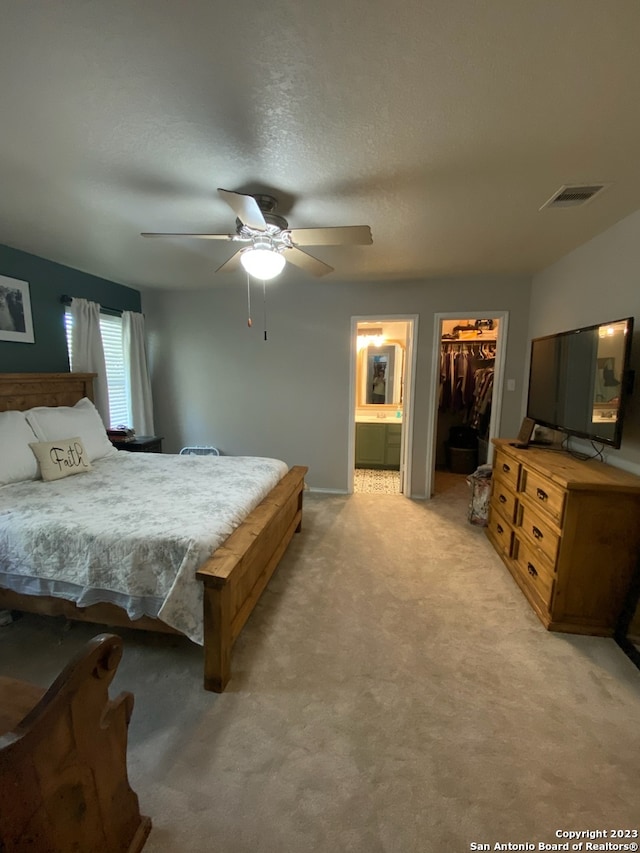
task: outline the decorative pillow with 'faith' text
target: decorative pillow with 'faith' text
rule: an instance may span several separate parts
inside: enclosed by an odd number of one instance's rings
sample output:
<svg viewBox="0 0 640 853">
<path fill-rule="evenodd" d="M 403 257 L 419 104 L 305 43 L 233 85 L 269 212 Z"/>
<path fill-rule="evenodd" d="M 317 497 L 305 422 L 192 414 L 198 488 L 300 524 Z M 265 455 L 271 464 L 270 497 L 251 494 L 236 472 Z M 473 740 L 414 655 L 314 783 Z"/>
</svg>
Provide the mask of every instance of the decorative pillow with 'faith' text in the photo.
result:
<svg viewBox="0 0 640 853">
<path fill-rule="evenodd" d="M 39 464 L 42 479 L 46 481 L 58 480 L 78 473 L 82 473 L 93 470 L 88 455 L 79 436 L 67 439 L 44 442 L 35 442 L 29 444 Z"/>
</svg>

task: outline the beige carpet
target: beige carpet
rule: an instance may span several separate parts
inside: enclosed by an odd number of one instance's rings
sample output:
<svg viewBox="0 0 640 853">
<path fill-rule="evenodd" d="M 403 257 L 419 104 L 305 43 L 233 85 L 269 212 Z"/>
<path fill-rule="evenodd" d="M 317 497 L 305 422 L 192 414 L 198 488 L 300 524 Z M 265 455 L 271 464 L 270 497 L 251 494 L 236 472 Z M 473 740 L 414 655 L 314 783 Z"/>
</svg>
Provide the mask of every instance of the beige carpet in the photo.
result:
<svg viewBox="0 0 640 853">
<path fill-rule="evenodd" d="M 238 642 L 233 657 L 233 679 L 226 693 L 219 696 L 201 691 L 200 650 L 179 639 L 130 633 L 114 687 L 135 691 L 136 703 L 130 730 L 130 779 L 154 825 L 144 853 L 307 853 L 465 853 L 473 844 L 558 842 L 555 831 L 637 828 L 640 798 L 640 673 L 611 640 L 548 633 L 541 627 L 482 531 L 466 522 L 469 490 L 463 478 L 448 479 L 432 502 L 412 502 L 401 496 L 356 494 L 349 497 L 307 494 L 304 524 Z M 25 617 L 0 631 L 0 672 L 47 683 L 94 629 L 36 617 Z"/>
</svg>

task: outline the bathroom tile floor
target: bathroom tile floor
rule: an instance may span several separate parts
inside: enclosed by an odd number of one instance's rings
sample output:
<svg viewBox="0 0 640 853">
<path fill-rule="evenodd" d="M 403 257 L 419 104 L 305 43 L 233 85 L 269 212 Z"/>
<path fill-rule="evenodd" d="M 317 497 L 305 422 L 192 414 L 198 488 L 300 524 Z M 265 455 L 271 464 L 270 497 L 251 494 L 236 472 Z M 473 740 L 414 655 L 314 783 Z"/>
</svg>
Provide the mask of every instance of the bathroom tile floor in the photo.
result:
<svg viewBox="0 0 640 853">
<path fill-rule="evenodd" d="M 367 469 L 354 469 L 354 493 L 400 494 L 400 473 L 396 471 Z M 437 469 L 434 473 L 433 496 L 451 492 L 459 488 L 461 481 L 467 481 L 467 475 L 450 472 L 446 470 Z"/>
<path fill-rule="evenodd" d="M 364 469 L 355 469 L 354 476 L 354 492 L 388 494 L 400 494 L 400 475 L 399 471 Z"/>
</svg>

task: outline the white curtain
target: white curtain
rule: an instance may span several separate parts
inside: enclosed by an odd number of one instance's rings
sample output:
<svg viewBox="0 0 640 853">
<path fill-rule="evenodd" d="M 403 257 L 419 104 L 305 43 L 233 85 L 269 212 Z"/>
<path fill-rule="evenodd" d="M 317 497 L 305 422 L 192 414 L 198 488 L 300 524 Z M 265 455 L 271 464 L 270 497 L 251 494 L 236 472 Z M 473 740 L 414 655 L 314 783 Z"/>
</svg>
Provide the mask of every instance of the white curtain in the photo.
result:
<svg viewBox="0 0 640 853">
<path fill-rule="evenodd" d="M 91 372 L 97 374 L 94 383 L 94 403 L 107 429 L 110 425 L 110 418 L 108 388 L 105 361 L 99 320 L 100 312 L 99 304 L 84 299 L 72 298 L 70 306 L 72 318 L 72 372 Z"/>
<path fill-rule="evenodd" d="M 138 435 L 154 435 L 154 430 L 152 397 L 145 343 L 144 318 L 143 314 L 127 311 L 123 311 L 122 316 L 122 324 L 124 359 L 129 399 L 129 408 L 131 416 L 131 425 Z"/>
</svg>

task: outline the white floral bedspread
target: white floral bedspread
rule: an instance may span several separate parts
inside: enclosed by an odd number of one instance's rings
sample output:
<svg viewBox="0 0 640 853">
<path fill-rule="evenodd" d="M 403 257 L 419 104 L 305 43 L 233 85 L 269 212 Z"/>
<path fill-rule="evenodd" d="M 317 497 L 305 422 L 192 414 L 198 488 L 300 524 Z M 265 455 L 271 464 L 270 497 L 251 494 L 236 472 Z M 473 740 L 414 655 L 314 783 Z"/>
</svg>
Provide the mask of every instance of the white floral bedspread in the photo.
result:
<svg viewBox="0 0 640 853">
<path fill-rule="evenodd" d="M 0 487 L 0 587 L 71 598 L 83 606 L 100 601 L 111 601 L 125 608 L 132 619 L 144 614 L 156 616 L 202 645 L 202 584 L 195 577 L 195 571 L 289 470 L 280 460 L 252 457 L 228 457 L 130 453 L 121 450 L 117 455 L 93 462 L 93 471 L 50 482 L 33 481 Z"/>
</svg>

